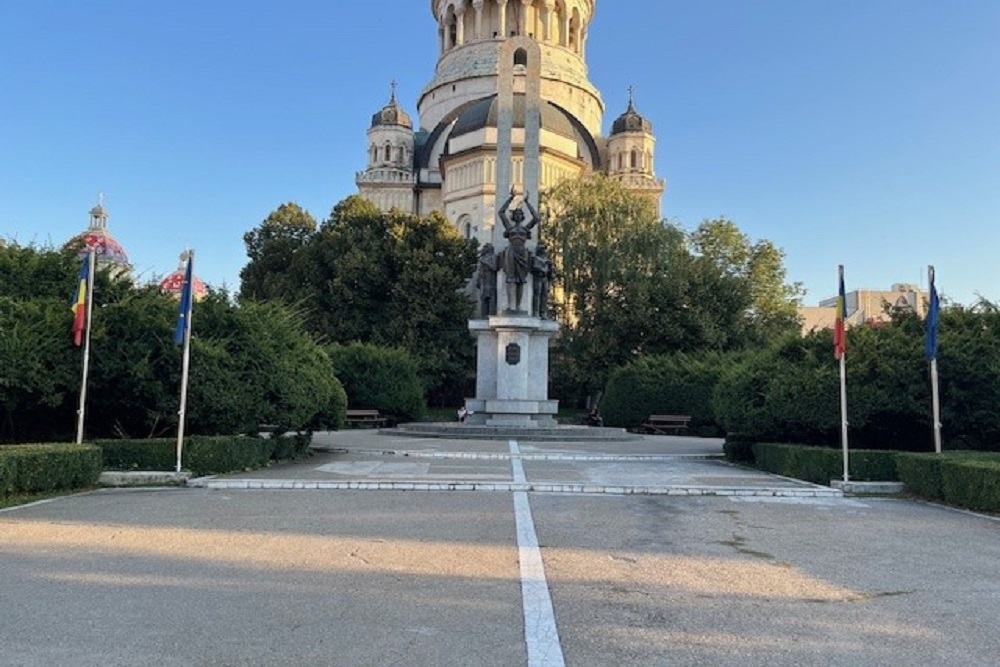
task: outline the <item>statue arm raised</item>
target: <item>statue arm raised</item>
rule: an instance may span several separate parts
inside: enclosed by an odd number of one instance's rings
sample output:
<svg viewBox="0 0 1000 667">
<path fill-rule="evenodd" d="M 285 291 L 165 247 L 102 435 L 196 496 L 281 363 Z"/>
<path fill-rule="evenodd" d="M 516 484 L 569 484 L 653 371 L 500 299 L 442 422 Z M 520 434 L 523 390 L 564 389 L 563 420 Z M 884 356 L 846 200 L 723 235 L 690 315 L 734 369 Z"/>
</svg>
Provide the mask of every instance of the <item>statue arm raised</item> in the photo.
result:
<svg viewBox="0 0 1000 667">
<path fill-rule="evenodd" d="M 505 229 L 509 229 L 511 225 L 507 215 L 507 212 L 515 196 L 512 188 L 511 194 L 507 199 L 498 212 L 498 215 L 504 225 Z"/>
<path fill-rule="evenodd" d="M 527 229 L 530 229 L 536 225 L 540 222 L 540 217 L 538 213 L 532 205 L 529 198 L 527 191 L 524 197 L 524 203 L 528 209 L 531 216 L 531 220 L 526 226 Z"/>
</svg>

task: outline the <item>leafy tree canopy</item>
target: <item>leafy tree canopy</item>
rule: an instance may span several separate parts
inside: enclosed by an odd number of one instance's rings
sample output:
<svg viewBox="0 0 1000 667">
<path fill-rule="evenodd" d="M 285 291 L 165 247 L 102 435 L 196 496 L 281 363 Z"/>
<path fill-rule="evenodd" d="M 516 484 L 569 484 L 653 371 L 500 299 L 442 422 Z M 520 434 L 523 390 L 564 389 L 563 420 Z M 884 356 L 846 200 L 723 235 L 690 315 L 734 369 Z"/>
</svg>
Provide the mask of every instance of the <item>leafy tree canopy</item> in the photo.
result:
<svg viewBox="0 0 1000 667">
<path fill-rule="evenodd" d="M 469 297 L 463 291 L 475 264 L 475 244 L 461 237 L 449 222 L 438 214 L 422 217 L 394 211 L 384 214 L 370 201 L 355 195 L 338 203 L 317 230 L 294 237 L 299 244 L 290 258 L 285 247 L 266 244 L 247 249 L 251 261 L 242 273 L 241 296 L 278 299 L 301 306 L 309 329 L 329 342 L 350 343 L 355 341 L 405 349 L 416 359 L 422 383 L 436 402 L 455 402 L 461 398 L 466 378 L 473 366 L 472 347 L 466 325 L 472 309 Z M 260 228 L 246 236 L 257 240 L 263 232 Z"/>
</svg>

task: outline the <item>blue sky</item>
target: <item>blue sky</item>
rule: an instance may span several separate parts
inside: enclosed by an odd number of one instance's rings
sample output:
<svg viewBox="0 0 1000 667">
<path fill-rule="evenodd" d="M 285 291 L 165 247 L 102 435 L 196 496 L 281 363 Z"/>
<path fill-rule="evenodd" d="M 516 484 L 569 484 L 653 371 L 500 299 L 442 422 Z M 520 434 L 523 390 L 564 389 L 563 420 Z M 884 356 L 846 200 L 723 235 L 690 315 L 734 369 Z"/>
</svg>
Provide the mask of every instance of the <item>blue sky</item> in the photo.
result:
<svg viewBox="0 0 1000 667">
<path fill-rule="evenodd" d="M 768 238 L 785 251 L 789 280 L 805 283 L 807 306 L 836 293 L 836 264 L 845 263 L 846 286 L 885 289 L 895 282 L 926 283 L 926 264 L 936 264 L 939 289 L 946 298 L 969 304 L 978 296 L 1000 300 L 1000 1 L 981 0 L 599 0 L 587 47 L 590 75 L 606 102 L 605 129 L 627 104 L 627 87 L 634 84 L 637 108 L 655 124 L 657 173 L 669 182 L 662 206 L 664 215 L 690 229 L 706 218 L 727 216 L 754 239 Z M 184 246 L 197 249 L 197 271 L 208 283 L 236 288 L 246 258 L 241 237 L 284 201 L 296 201 L 321 221 L 336 202 L 355 191 L 354 174 L 365 165 L 365 134 L 371 115 L 386 102 L 393 78 L 401 101 L 414 118 L 417 94 L 431 79 L 436 58 L 436 31 L 427 0 L 388 0 L 358 3 L 323 0 L 3 0 L 0 4 L 0 236 L 40 245 L 59 244 L 86 227 L 88 211 L 103 191 L 111 231 L 125 246 L 141 280 L 171 272 Z"/>
</svg>

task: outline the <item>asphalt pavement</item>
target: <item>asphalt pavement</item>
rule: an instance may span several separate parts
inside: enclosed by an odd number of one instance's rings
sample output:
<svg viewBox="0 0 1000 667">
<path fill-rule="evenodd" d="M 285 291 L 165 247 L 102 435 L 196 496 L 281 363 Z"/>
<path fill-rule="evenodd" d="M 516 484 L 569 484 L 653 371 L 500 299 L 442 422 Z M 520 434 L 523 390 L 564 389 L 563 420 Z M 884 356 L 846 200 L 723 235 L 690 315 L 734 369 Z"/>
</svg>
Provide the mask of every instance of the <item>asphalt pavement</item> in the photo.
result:
<svg viewBox="0 0 1000 667">
<path fill-rule="evenodd" d="M 994 519 L 902 499 L 845 497 L 830 490 L 736 468 L 718 460 L 720 441 L 660 436 L 624 443 L 470 442 L 381 436 L 373 432 L 338 432 L 317 437 L 322 452 L 304 462 L 198 481 L 201 487 L 165 489 L 106 489 L 0 511 L 0 666 L 188 665 L 498 666 L 721 665 L 996 665 L 1000 647 L 995 620 L 1000 614 L 1000 524 Z"/>
</svg>

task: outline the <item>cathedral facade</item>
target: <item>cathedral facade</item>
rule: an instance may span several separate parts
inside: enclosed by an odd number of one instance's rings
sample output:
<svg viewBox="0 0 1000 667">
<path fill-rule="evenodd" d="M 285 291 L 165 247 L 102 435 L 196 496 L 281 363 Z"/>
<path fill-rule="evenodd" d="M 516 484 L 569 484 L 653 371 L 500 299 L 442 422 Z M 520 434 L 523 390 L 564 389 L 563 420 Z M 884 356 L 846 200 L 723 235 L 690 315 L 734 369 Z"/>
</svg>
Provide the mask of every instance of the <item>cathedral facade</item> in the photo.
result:
<svg viewBox="0 0 1000 667">
<path fill-rule="evenodd" d="M 616 118 L 607 137 L 601 133 L 605 109 L 601 95 L 588 78 L 585 47 L 597 0 L 430 0 L 431 10 L 437 29 L 439 53 L 434 76 L 417 99 L 418 121 L 416 125 L 392 93 L 389 102 L 373 116 L 368 132 L 367 168 L 355 175 L 359 193 L 386 211 L 393 208 L 421 215 L 440 210 L 464 236 L 486 242 L 492 240 L 496 206 L 498 60 L 504 40 L 522 35 L 537 41 L 541 50 L 541 89 L 540 186 L 542 191 L 562 180 L 597 171 L 618 179 L 628 188 L 649 196 L 658 204 L 666 184 L 654 174 L 655 138 L 651 123 L 636 111 L 630 95 L 628 109 Z M 525 104 L 525 68 L 515 65 L 512 174 L 515 187 L 522 192 Z"/>
</svg>

